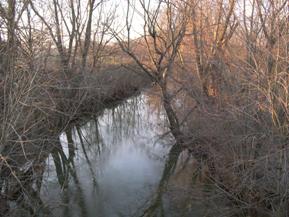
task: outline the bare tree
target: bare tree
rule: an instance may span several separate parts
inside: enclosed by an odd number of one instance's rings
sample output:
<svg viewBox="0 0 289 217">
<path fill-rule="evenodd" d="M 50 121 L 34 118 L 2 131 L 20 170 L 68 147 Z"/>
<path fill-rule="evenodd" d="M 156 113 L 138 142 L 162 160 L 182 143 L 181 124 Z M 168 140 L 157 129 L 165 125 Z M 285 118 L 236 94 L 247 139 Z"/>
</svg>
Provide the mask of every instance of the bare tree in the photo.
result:
<svg viewBox="0 0 289 217">
<path fill-rule="evenodd" d="M 277 1 L 269 0 L 266 6 L 265 1 L 256 0 L 257 4 L 258 14 L 260 20 L 262 32 L 263 32 L 266 42 L 267 54 L 267 73 L 268 75 L 272 74 L 272 71 L 274 67 L 276 61 L 273 56 L 274 54 L 274 47 L 278 41 L 279 36 L 281 32 L 283 32 L 286 27 L 286 22 L 288 22 L 288 20 L 284 16 L 282 20 L 281 18 L 280 20 L 280 16 L 283 12 L 284 14 L 284 9 L 288 11 L 288 7 L 287 10 L 288 5 L 288 1 Z"/>
<path fill-rule="evenodd" d="M 85 71 L 86 66 L 92 39 L 92 28 L 95 22 L 101 22 L 101 20 L 94 20 L 93 17 L 95 10 L 103 5 L 105 1 L 103 0 L 98 1 L 94 0 L 87 0 L 85 3 L 79 0 L 53 0 L 50 6 L 52 7 L 51 12 L 53 19 L 50 23 L 48 17 L 40 12 L 38 6 L 36 5 L 36 1 L 30 1 L 31 7 L 35 13 L 46 27 L 58 51 L 62 66 L 63 72 L 63 79 L 67 80 L 73 76 L 73 71 L 77 68 L 76 63 L 77 56 L 81 55 L 80 70 Z M 98 29 L 102 26 L 98 25 Z M 102 29 L 103 31 L 107 31 L 106 29 Z M 100 15 L 98 19 L 102 18 Z M 99 31 L 100 29 L 94 30 Z"/>
<path fill-rule="evenodd" d="M 238 25 L 238 23 L 235 17 L 234 12 L 236 1 L 234 0 L 230 0 L 226 9 L 225 4 L 223 0 L 219 0 L 211 2 L 211 4 L 215 3 L 216 11 L 209 11 L 207 15 L 205 11 L 211 6 L 205 1 L 191 1 L 190 4 L 198 6 L 199 7 L 193 7 L 191 19 L 192 31 L 196 62 L 199 75 L 202 83 L 202 87 L 205 95 L 210 96 L 216 96 L 218 91 L 219 85 L 221 79 L 222 73 L 218 73 L 218 71 L 215 67 L 216 62 L 220 62 L 221 60 L 224 47 L 227 45 Z M 211 41 L 205 39 L 208 38 L 212 38 Z M 209 48 L 204 47 L 205 44 Z M 206 23 L 203 22 L 204 19 Z"/>
<path fill-rule="evenodd" d="M 173 74 L 175 61 L 177 57 L 179 49 L 186 32 L 187 23 L 189 22 L 188 16 L 190 9 L 187 4 L 174 4 L 174 1 L 166 0 L 168 1 L 159 1 L 155 9 L 150 8 L 150 3 L 143 0 L 138 1 L 143 9 L 144 30 L 141 42 L 145 44 L 147 54 L 149 57 L 149 61 L 142 60 L 133 50 L 133 41 L 130 37 L 131 25 L 128 12 L 126 19 L 127 40 L 123 39 L 120 35 L 115 32 L 113 33 L 118 41 L 120 46 L 124 52 L 128 54 L 136 63 L 151 79 L 154 82 L 161 88 L 163 104 L 168 118 L 171 131 L 178 142 L 182 142 L 182 137 L 183 137 L 179 121 L 175 111 L 172 105 L 173 96 L 168 88 L 168 83 L 170 78 Z M 183 13 L 176 14 L 177 10 L 181 11 Z M 130 1 L 128 1 L 128 5 L 130 5 Z"/>
</svg>

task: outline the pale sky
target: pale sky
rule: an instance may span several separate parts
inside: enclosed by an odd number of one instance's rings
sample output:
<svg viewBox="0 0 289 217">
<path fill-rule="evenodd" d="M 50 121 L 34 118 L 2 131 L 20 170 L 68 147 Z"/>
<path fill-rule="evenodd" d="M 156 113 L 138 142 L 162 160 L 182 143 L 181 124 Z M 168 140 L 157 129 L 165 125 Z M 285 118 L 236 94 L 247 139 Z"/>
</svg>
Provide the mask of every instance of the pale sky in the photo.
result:
<svg viewBox="0 0 289 217">
<path fill-rule="evenodd" d="M 144 22 L 142 15 L 143 14 L 143 10 L 139 0 L 130 0 L 129 17 L 130 17 L 129 21 L 131 22 L 131 37 L 134 38 L 138 37 L 143 34 L 143 30 Z M 124 29 L 126 24 L 127 6 L 128 0 L 110 0 L 110 2 L 117 6 L 116 13 L 116 15 L 117 19 L 116 19 L 114 28 L 118 30 Z M 157 6 L 156 5 L 157 0 L 140 0 L 143 2 L 147 5 L 150 4 L 150 8 L 152 8 L 152 9 Z"/>
</svg>

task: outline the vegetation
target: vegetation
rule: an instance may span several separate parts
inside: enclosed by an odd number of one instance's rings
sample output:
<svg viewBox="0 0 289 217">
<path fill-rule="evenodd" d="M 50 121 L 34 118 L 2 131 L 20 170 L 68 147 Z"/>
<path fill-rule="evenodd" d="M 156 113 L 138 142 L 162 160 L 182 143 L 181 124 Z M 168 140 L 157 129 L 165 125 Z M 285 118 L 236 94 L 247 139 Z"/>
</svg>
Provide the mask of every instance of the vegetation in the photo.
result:
<svg viewBox="0 0 289 217">
<path fill-rule="evenodd" d="M 83 115 L 98 113 L 111 103 L 131 96 L 151 83 L 155 85 L 166 114 L 169 128 L 176 141 L 169 154 L 159 188 L 143 216 L 163 216 L 162 198 L 168 187 L 169 181 L 177 166 L 179 155 L 186 150 L 195 161 L 192 178 L 194 185 L 186 186 L 190 196 L 186 203 L 193 203 L 194 196 L 202 193 L 204 202 L 218 205 L 218 210 L 212 210 L 211 216 L 218 211 L 227 216 L 287 216 L 289 211 L 288 185 L 289 105 L 289 4 L 287 0 L 192 0 L 138 1 L 127 0 L 125 27 L 120 30 L 114 27 L 116 9 L 107 10 L 107 0 L 55 0 L 48 2 L 33 0 L 8 0 L 0 2 L 0 88 L 1 92 L 0 181 L 0 215 L 7 209 L 6 199 L 12 200 L 38 193 L 29 183 L 35 182 L 31 177 L 41 177 L 45 168 L 38 168 L 52 151 L 59 147 L 58 134 L 68 129 L 71 122 L 77 122 Z M 132 38 L 132 22 L 136 12 L 143 22 L 143 31 L 139 38 Z M 22 165 L 30 165 L 26 170 Z"/>
</svg>

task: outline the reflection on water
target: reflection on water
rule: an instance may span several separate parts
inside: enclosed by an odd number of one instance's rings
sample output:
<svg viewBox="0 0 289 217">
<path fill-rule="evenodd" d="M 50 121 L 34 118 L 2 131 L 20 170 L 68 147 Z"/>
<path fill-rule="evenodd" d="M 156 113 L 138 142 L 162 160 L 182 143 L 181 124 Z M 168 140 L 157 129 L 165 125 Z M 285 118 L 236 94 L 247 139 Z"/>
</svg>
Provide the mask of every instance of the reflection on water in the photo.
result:
<svg viewBox="0 0 289 217">
<path fill-rule="evenodd" d="M 150 199 L 160 182 L 165 162 L 165 158 L 170 148 L 170 142 L 158 137 L 168 130 L 164 127 L 165 120 L 163 112 L 155 111 L 154 106 L 150 106 L 146 96 L 140 96 L 130 100 L 114 109 L 106 110 L 102 116 L 98 117 L 92 117 L 87 123 L 80 125 L 75 125 L 60 136 L 59 143 L 56 147 L 47 161 L 47 168 L 44 175 L 41 191 L 41 197 L 45 203 L 54 209 L 54 216 L 98 216 L 105 217 L 134 216 L 141 211 Z"/>
</svg>

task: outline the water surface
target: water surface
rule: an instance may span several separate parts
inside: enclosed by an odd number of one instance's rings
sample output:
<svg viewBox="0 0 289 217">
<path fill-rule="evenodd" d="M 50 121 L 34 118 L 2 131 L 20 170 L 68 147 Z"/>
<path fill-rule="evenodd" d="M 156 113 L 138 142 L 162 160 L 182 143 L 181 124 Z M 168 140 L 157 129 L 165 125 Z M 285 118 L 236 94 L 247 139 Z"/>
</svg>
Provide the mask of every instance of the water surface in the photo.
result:
<svg viewBox="0 0 289 217">
<path fill-rule="evenodd" d="M 113 109 L 108 109 L 99 117 L 92 117 L 85 122 L 74 126 L 68 131 L 60 136 L 61 147 L 47 159 L 47 168 L 44 175 L 41 191 L 41 198 L 53 211 L 54 216 L 98 216 L 105 217 L 136 216 L 144 207 L 150 199 L 160 181 L 166 157 L 172 143 L 167 133 L 165 117 L 164 113 L 160 107 L 155 105 L 152 99 L 145 95 L 133 98 Z"/>
</svg>

